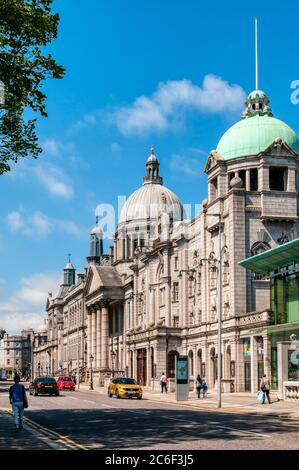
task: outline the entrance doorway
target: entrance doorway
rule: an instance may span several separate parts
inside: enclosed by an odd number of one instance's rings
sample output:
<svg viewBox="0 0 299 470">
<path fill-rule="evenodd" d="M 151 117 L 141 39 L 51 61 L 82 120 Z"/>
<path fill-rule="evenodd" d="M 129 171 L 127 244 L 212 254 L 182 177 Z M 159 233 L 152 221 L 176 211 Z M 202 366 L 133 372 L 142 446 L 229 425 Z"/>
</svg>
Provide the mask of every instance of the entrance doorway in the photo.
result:
<svg viewBox="0 0 299 470">
<path fill-rule="evenodd" d="M 141 349 L 137 350 L 137 380 L 139 384 L 145 386 L 147 381 L 147 350 L 144 348 L 145 349 Z"/>
</svg>

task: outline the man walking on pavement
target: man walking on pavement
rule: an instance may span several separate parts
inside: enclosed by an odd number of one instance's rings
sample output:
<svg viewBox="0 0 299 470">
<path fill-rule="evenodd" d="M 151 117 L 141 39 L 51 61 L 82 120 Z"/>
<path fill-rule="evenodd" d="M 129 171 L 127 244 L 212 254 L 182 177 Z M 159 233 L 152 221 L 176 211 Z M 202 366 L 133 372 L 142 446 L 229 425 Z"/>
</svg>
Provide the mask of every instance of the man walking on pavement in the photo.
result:
<svg viewBox="0 0 299 470">
<path fill-rule="evenodd" d="M 167 392 L 167 383 L 168 379 L 164 372 L 162 372 L 162 374 L 160 378 L 161 392 L 162 394 L 164 390 L 165 389 L 166 394 Z"/>
<path fill-rule="evenodd" d="M 28 402 L 26 394 L 25 388 L 20 382 L 20 376 L 16 374 L 14 378 L 15 384 L 10 387 L 9 392 L 9 400 L 12 406 L 14 425 L 15 423 L 15 433 L 23 429 L 23 416 L 24 408 L 28 408 Z"/>
</svg>

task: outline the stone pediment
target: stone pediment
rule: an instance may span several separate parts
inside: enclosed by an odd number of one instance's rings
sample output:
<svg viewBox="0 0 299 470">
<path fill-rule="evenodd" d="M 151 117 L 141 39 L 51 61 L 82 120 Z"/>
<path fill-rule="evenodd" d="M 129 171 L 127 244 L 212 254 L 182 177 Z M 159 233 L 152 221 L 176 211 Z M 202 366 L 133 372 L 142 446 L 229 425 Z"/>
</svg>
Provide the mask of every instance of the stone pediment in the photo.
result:
<svg viewBox="0 0 299 470">
<path fill-rule="evenodd" d="M 216 150 L 212 150 L 208 158 L 205 169 L 205 172 L 207 172 L 212 168 L 219 162 L 217 161 L 222 161 L 222 157 L 221 156 Z"/>
<path fill-rule="evenodd" d="M 283 139 L 277 138 L 272 144 L 267 147 L 264 151 L 260 152 L 259 156 L 277 156 L 286 157 L 294 159 L 298 157 L 295 151 L 286 143 L 281 140 Z"/>
<path fill-rule="evenodd" d="M 115 267 L 109 266 L 90 266 L 87 274 L 86 287 L 86 295 L 92 294 L 93 292 L 106 289 L 118 289 L 122 287 L 123 283 L 120 275 Z"/>
</svg>

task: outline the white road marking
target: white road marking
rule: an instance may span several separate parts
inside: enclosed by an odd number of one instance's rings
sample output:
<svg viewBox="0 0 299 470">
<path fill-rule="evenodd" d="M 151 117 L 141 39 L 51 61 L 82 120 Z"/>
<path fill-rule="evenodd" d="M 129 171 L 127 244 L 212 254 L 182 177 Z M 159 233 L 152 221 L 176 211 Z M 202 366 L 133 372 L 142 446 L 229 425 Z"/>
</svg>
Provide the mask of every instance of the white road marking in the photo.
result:
<svg viewBox="0 0 299 470">
<path fill-rule="evenodd" d="M 78 400 L 78 398 L 74 397 L 70 397 L 72 396 L 68 397 L 69 399 Z"/>
<path fill-rule="evenodd" d="M 88 400 L 82 400 L 85 402 L 93 404 L 96 404 L 96 402 Z"/>
<path fill-rule="evenodd" d="M 101 406 L 107 408 L 111 408 L 115 409 L 116 407 L 111 405 L 101 404 Z"/>
</svg>

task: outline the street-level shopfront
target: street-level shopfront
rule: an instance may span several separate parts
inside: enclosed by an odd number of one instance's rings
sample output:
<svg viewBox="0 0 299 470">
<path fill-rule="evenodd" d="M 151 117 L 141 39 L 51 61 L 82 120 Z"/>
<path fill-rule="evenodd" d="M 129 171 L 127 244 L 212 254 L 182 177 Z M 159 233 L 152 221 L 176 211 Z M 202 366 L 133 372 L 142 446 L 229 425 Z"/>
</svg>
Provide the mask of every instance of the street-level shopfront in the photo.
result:
<svg viewBox="0 0 299 470">
<path fill-rule="evenodd" d="M 289 341 L 292 334 L 296 335 L 297 340 L 299 340 L 299 238 L 296 239 L 241 261 L 240 264 L 247 269 L 266 277 L 270 277 L 270 300 L 271 318 L 270 325 L 264 328 L 260 328 L 256 333 L 265 334 L 269 335 L 271 342 L 271 376 L 272 388 L 277 388 L 277 343 L 283 341 Z M 261 358 L 258 352 L 258 361 L 259 377 L 261 376 L 263 367 Z M 290 368 L 289 375 L 297 376 L 292 369 L 294 365 L 290 362 Z M 245 387 L 247 378 L 245 374 Z"/>
</svg>

